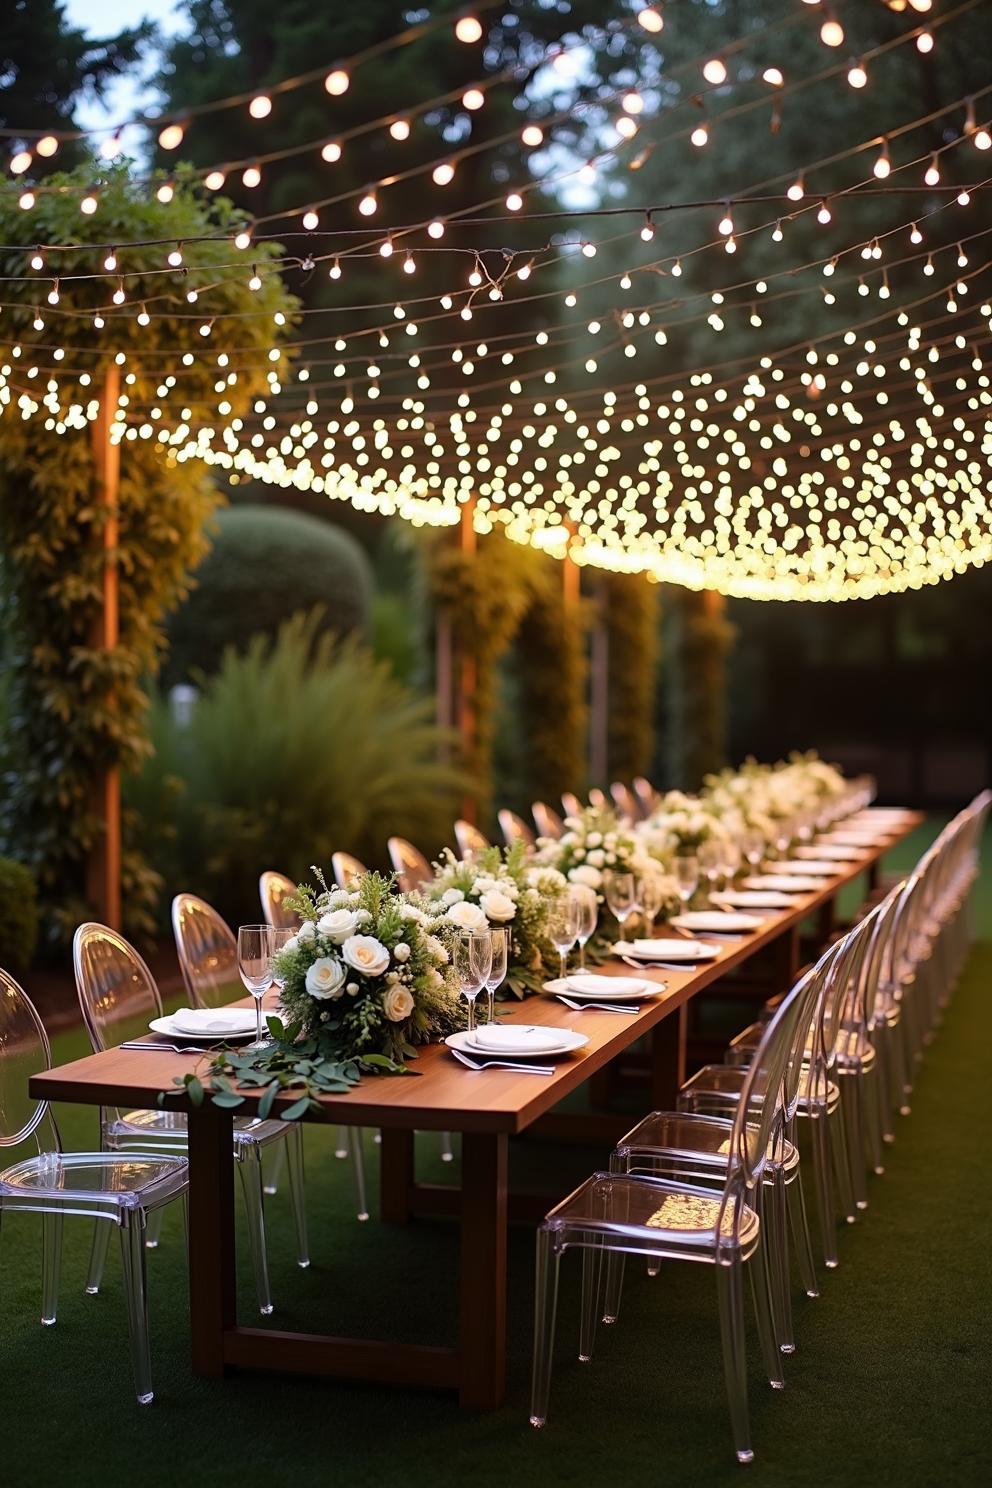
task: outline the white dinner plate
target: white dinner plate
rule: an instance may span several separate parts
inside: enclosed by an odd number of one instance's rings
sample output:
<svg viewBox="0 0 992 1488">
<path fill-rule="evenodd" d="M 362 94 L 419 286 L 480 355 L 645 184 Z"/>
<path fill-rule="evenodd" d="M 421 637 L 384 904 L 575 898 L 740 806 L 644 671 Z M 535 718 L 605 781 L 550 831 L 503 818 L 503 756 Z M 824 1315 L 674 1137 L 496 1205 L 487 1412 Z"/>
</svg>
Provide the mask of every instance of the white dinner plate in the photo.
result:
<svg viewBox="0 0 992 1488">
<path fill-rule="evenodd" d="M 729 890 L 713 895 L 714 902 L 734 908 L 745 909 L 787 909 L 793 906 L 793 898 L 785 892 L 768 890 Z"/>
<path fill-rule="evenodd" d="M 776 862 L 770 870 L 777 875 L 792 875 L 816 877 L 833 877 L 838 873 L 837 863 L 811 857 L 808 858 Z"/>
<path fill-rule="evenodd" d="M 688 911 L 671 919 L 670 923 L 677 928 L 695 932 L 717 931 L 729 933 L 751 931 L 760 928 L 763 922 L 762 918 L 744 913 L 701 911 Z"/>
<path fill-rule="evenodd" d="M 612 948 L 615 954 L 649 962 L 657 961 L 670 962 L 695 962 L 715 959 L 720 950 L 719 946 L 694 940 L 672 938 L 615 943 Z"/>
<path fill-rule="evenodd" d="M 447 1046 L 475 1058 L 482 1059 L 491 1058 L 500 1060 L 519 1059 L 525 1062 L 534 1058 L 559 1056 L 571 1053 L 585 1046 L 589 1041 L 588 1036 L 569 1029 L 559 1029 L 548 1027 L 547 1040 L 543 1043 L 535 1042 L 526 1048 L 507 1049 L 480 1045 L 475 1038 L 475 1033 L 464 1029 L 448 1035 L 444 1041 Z"/>
<path fill-rule="evenodd" d="M 255 1036 L 255 1028 L 254 1017 L 250 1026 L 237 1031 L 197 1033 L 187 1031 L 176 1026 L 172 1017 L 168 1015 L 150 1020 L 149 1029 L 153 1032 L 177 1040 L 197 1043 L 201 1042 L 207 1045 L 221 1042 L 230 1043 L 240 1043 Z"/>
<path fill-rule="evenodd" d="M 816 877 L 802 877 L 795 875 L 780 875 L 776 873 L 747 877 L 744 881 L 745 887 L 757 890 L 772 890 L 789 894 L 798 895 L 817 891 L 823 888 L 822 880 Z"/>
<path fill-rule="evenodd" d="M 795 852 L 800 856 L 806 853 L 813 854 L 818 858 L 843 864 L 858 860 L 863 856 L 861 851 L 853 847 L 821 841 L 817 845 L 806 848 L 796 847 Z"/>
<path fill-rule="evenodd" d="M 663 989 L 663 984 L 632 978 L 598 978 L 596 979 L 615 983 L 615 989 L 602 991 L 580 990 L 570 986 L 570 978 L 556 978 L 543 984 L 543 990 L 556 995 L 562 994 L 584 1002 L 628 1002 L 641 1001 L 659 995 Z"/>
<path fill-rule="evenodd" d="M 830 834 L 824 839 L 827 844 L 856 847 L 864 851 L 888 843 L 891 839 L 891 834 L 872 829 L 866 832 L 840 831 Z"/>
</svg>

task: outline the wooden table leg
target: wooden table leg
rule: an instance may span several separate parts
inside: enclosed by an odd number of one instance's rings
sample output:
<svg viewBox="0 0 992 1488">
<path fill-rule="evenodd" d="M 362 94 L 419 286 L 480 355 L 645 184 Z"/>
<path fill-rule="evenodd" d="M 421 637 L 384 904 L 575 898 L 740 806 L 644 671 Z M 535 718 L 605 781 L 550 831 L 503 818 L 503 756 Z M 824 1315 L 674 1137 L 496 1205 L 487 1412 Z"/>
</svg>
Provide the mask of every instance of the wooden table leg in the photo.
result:
<svg viewBox="0 0 992 1488">
<path fill-rule="evenodd" d="M 674 1111 L 678 1093 L 686 1079 L 687 1004 L 683 1004 L 656 1025 L 651 1034 L 651 1106 L 657 1110 Z"/>
<path fill-rule="evenodd" d="M 410 1196 L 415 1180 L 415 1158 L 414 1135 L 412 1130 L 383 1128 L 381 1135 L 380 1158 L 380 1212 L 383 1223 L 406 1224 L 411 1217 Z"/>
<path fill-rule="evenodd" d="M 831 897 L 822 904 L 818 912 L 817 920 L 816 939 L 818 948 L 822 949 L 826 947 L 831 939 L 836 926 L 836 897 Z"/>
<path fill-rule="evenodd" d="M 189 1185 L 189 1279 L 192 1361 L 193 1372 L 198 1376 L 221 1377 L 224 1372 L 224 1334 L 236 1325 L 236 1288 L 232 1118 L 211 1105 L 190 1109 L 188 1124 Z"/>
<path fill-rule="evenodd" d="M 506 1135 L 464 1133 L 462 1141 L 462 1177 L 459 1342 L 459 1397 L 461 1408 L 485 1410 L 497 1409 L 504 1400 L 506 1377 L 507 1242 L 507 1166 L 508 1144 Z"/>
</svg>

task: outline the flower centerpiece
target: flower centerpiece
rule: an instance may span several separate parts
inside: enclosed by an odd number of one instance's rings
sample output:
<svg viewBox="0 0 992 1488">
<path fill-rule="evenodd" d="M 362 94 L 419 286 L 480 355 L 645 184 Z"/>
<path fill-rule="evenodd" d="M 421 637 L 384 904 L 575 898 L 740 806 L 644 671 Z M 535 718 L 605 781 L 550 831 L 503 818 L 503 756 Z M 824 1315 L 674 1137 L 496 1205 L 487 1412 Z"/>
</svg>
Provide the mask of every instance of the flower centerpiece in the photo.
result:
<svg viewBox="0 0 992 1488">
<path fill-rule="evenodd" d="M 634 829 L 622 826 L 616 814 L 608 808 L 588 806 L 579 815 L 566 817 L 564 834 L 556 841 L 539 839 L 537 860 L 558 870 L 570 883 L 585 885 L 595 891 L 602 907 L 606 905 L 605 882 L 608 873 L 631 873 L 639 880 L 650 883 L 652 906 L 659 912 L 666 912 L 678 906 L 677 886 L 661 860 Z M 601 956 L 604 948 L 614 939 L 611 916 L 609 926 L 604 926 L 602 914 L 592 945 L 593 956 Z"/>
<path fill-rule="evenodd" d="M 557 955 L 547 933 L 551 909 L 567 890 L 566 878 L 554 868 L 534 861 L 522 843 L 515 842 L 504 848 L 493 846 L 462 861 L 448 848 L 436 864 L 434 880 L 411 898 L 428 913 L 441 916 L 445 927 L 457 932 L 503 927 L 508 933 L 508 967 L 504 988 L 517 998 L 539 991 L 556 964 Z"/>
<path fill-rule="evenodd" d="M 415 1056 L 416 1046 L 442 1038 L 464 1024 L 464 1014 L 443 934 L 444 913 L 432 913 L 391 891 L 391 880 L 373 872 L 363 876 L 349 889 L 328 885 L 316 868 L 319 890 L 301 887 L 294 903 L 303 923 L 277 955 L 276 972 L 283 985 L 282 1004 L 288 1019 L 306 1036 L 315 1037 L 326 1057 L 338 1060 L 364 1060 L 374 1054 L 394 1067 Z"/>
<path fill-rule="evenodd" d="M 664 795 L 650 817 L 633 828 L 643 847 L 663 864 L 670 865 L 674 857 L 695 853 L 704 842 L 724 842 L 735 836 L 742 823 L 728 812 L 716 810 L 709 798 L 692 796 L 673 790 Z"/>
</svg>

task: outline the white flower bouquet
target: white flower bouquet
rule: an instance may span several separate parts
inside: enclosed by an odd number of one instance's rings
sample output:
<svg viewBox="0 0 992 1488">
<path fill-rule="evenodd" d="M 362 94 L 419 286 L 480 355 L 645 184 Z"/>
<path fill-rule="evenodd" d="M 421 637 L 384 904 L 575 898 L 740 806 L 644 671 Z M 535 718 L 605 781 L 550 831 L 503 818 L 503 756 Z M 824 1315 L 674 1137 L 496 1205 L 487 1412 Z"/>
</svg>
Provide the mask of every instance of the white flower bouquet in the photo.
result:
<svg viewBox="0 0 992 1488">
<path fill-rule="evenodd" d="M 390 880 L 375 873 L 364 875 L 350 890 L 328 885 L 316 868 L 319 892 L 301 885 L 294 903 L 303 923 L 276 956 L 276 973 L 283 983 L 282 1004 L 292 1030 L 317 1038 L 322 1053 L 330 1060 L 398 1065 L 415 1055 L 417 1045 L 437 1040 L 465 1024 L 465 1016 L 444 938 L 446 926 L 443 911 L 429 912 L 406 896 L 393 894 Z"/>
<path fill-rule="evenodd" d="M 448 848 L 435 866 L 435 879 L 411 900 L 433 914 L 442 916 L 445 927 L 455 932 L 503 928 L 508 931 L 508 968 L 504 989 L 520 998 L 539 989 L 558 961 L 547 932 L 551 908 L 567 890 L 567 881 L 555 868 L 535 863 L 522 843 L 516 842 L 504 848 L 493 846 L 465 861 L 459 860 Z"/>
<path fill-rule="evenodd" d="M 602 906 L 606 905 L 605 885 L 607 873 L 632 873 L 639 881 L 650 883 L 652 901 L 658 912 L 673 909 L 678 903 L 677 887 L 664 865 L 635 829 L 622 826 L 613 810 L 589 806 L 578 816 L 565 818 L 565 832 L 557 841 L 539 839 L 537 861 L 554 868 L 570 883 L 585 885 L 596 892 Z M 601 957 L 604 949 L 614 938 L 610 924 L 603 925 L 603 916 L 591 946 L 593 958 Z"/>
</svg>

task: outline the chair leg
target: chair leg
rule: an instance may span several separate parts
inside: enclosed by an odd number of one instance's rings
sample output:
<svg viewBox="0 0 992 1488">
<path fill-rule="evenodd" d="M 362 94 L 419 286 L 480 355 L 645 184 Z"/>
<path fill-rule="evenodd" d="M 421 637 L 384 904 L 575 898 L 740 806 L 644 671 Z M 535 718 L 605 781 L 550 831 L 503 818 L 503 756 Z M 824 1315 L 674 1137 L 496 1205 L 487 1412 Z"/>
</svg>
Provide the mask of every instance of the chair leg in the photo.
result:
<svg viewBox="0 0 992 1488">
<path fill-rule="evenodd" d="M 287 1137 L 279 1146 L 285 1146 L 288 1169 L 289 1188 L 296 1236 L 298 1265 L 303 1269 L 310 1266 L 305 1193 L 303 1132 L 301 1124 L 293 1123 L 290 1127 Z"/>
<path fill-rule="evenodd" d="M 452 1162 L 455 1156 L 452 1141 L 452 1137 L 450 1132 L 443 1132 L 440 1134 L 441 1152 L 441 1158 L 443 1162 Z"/>
<path fill-rule="evenodd" d="M 282 1142 L 276 1142 L 266 1160 L 263 1160 L 263 1191 L 266 1196 L 276 1196 L 282 1174 L 283 1165 L 286 1155 L 286 1145 Z"/>
<path fill-rule="evenodd" d="M 348 1142 L 353 1164 L 353 1170 L 358 1208 L 357 1213 L 358 1220 L 363 1222 L 369 1220 L 369 1213 L 366 1192 L 366 1185 L 364 1159 L 363 1135 L 361 1128 L 348 1128 Z"/>
<path fill-rule="evenodd" d="M 782 1353 L 776 1333 L 775 1303 L 776 1299 L 776 1258 L 765 1234 L 748 1266 L 760 1344 L 765 1370 L 772 1388 L 781 1389 L 785 1384 L 782 1366 Z"/>
<path fill-rule="evenodd" d="M 62 1213 L 44 1213 L 43 1218 L 43 1253 L 42 1306 L 41 1321 L 44 1326 L 55 1325 L 57 1318 L 62 1247 L 63 1217 Z"/>
<path fill-rule="evenodd" d="M 869 1207 L 866 1180 L 866 1146 L 864 1116 L 864 1099 L 861 1073 L 854 1073 L 846 1076 L 842 1082 L 841 1114 L 843 1127 L 843 1139 L 850 1176 L 850 1184 L 856 1210 L 862 1211 Z"/>
<path fill-rule="evenodd" d="M 768 1187 L 764 1209 L 765 1216 L 770 1223 L 766 1225 L 765 1244 L 770 1278 L 772 1285 L 773 1314 L 778 1345 L 782 1353 L 792 1354 L 795 1350 L 791 1298 L 791 1284 L 789 1260 L 789 1243 L 786 1206 L 786 1190 L 784 1170 L 779 1166 L 774 1175 L 774 1183 Z"/>
<path fill-rule="evenodd" d="M 247 1217 L 248 1240 L 260 1314 L 264 1316 L 270 1315 L 273 1309 L 268 1272 L 264 1222 L 262 1176 L 260 1150 L 257 1146 L 246 1144 L 238 1153 L 238 1168 L 244 1199 Z"/>
<path fill-rule="evenodd" d="M 622 1251 L 610 1250 L 607 1257 L 606 1270 L 605 1296 L 602 1320 L 605 1324 L 614 1324 L 618 1318 L 622 1293 L 625 1265 L 625 1257 Z"/>
<path fill-rule="evenodd" d="M 867 1141 L 872 1169 L 876 1175 L 883 1175 L 885 1170 L 881 1110 L 881 1105 L 883 1086 L 880 1069 L 876 1068 L 866 1072 L 864 1078 L 866 1083 L 864 1111 Z"/>
<path fill-rule="evenodd" d="M 582 1288 L 580 1313 L 579 1362 L 590 1362 L 593 1354 L 597 1321 L 600 1310 L 601 1283 L 603 1251 L 601 1245 L 593 1245 L 583 1248 Z"/>
<path fill-rule="evenodd" d="M 848 1223 L 856 1223 L 857 1211 L 851 1176 L 851 1166 L 845 1138 L 845 1123 L 843 1113 L 835 1108 L 834 1113 L 827 1115 L 826 1126 L 827 1138 L 842 1211 Z"/>
<path fill-rule="evenodd" d="M 89 1266 L 85 1290 L 87 1294 L 98 1295 L 102 1281 L 110 1238 L 110 1224 L 102 1220 L 95 1220 Z"/>
<path fill-rule="evenodd" d="M 349 1153 L 350 1128 L 339 1126 L 336 1131 L 336 1145 L 334 1154 L 337 1159 L 342 1160 L 348 1157 Z"/>
<path fill-rule="evenodd" d="M 802 1283 L 807 1295 L 812 1298 L 819 1295 L 801 1173 L 797 1172 L 792 1182 L 786 1185 L 786 1200 L 793 1242 Z"/>
<path fill-rule="evenodd" d="M 554 1232 L 542 1228 L 537 1233 L 535 1281 L 535 1323 L 530 1419 L 530 1425 L 541 1428 L 547 1420 L 556 1318 L 560 1256 Z"/>
<path fill-rule="evenodd" d="M 753 1460 L 749 1423 L 741 1262 L 734 1260 L 726 1263 L 717 1262 L 716 1268 L 722 1349 L 727 1392 L 735 1450 L 738 1461 L 745 1463 Z"/>
<path fill-rule="evenodd" d="M 830 1145 L 826 1130 L 827 1116 L 823 1110 L 813 1115 L 810 1120 L 810 1129 L 822 1246 L 825 1266 L 832 1269 L 839 1264 L 836 1246 L 836 1226 L 831 1168 Z"/>
<path fill-rule="evenodd" d="M 139 1403 L 146 1404 L 153 1400 L 148 1329 L 146 1275 L 146 1243 L 145 1216 L 143 1212 L 133 1212 L 120 1227 L 120 1236 L 128 1317 L 131 1360 L 136 1394 Z"/>
<path fill-rule="evenodd" d="M 159 1243 L 164 1211 L 164 1206 L 153 1211 L 149 1214 L 145 1231 L 145 1242 L 146 1248 L 151 1249 L 157 1248 Z"/>
</svg>

